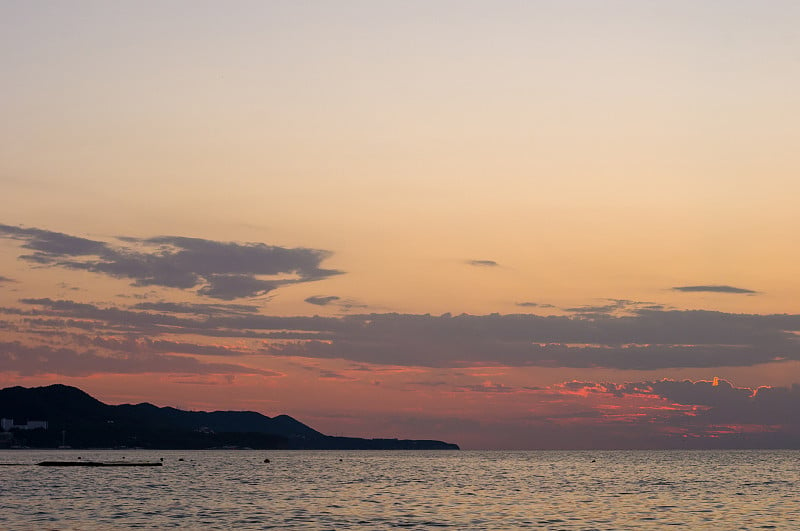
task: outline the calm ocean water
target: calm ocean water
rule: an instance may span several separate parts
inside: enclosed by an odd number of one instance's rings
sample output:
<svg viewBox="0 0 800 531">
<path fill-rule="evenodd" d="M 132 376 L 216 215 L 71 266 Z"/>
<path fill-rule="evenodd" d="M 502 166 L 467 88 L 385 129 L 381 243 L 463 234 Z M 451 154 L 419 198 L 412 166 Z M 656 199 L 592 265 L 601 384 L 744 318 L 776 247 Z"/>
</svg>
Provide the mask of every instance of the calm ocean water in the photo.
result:
<svg viewBox="0 0 800 531">
<path fill-rule="evenodd" d="M 800 451 L 445 452 L 179 451 L 48 451 L 0 450 L 0 463 L 21 465 L 0 467 L 0 529 L 91 529 L 162 528 L 209 529 L 425 529 L 443 527 L 458 529 L 648 529 L 679 525 L 689 529 L 800 529 Z M 164 467 L 132 468 L 53 468 L 30 466 L 39 461 L 77 459 L 164 459 Z"/>
</svg>

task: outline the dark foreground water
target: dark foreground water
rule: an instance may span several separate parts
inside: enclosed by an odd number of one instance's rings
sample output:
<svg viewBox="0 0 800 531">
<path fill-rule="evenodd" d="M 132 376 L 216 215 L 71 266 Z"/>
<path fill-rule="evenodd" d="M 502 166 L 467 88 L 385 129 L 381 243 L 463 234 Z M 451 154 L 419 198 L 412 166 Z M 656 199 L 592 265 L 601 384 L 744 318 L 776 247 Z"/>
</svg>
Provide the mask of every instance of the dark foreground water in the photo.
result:
<svg viewBox="0 0 800 531">
<path fill-rule="evenodd" d="M 800 451 L 485 452 L 137 451 L 33 451 L 0 450 L 0 463 L 17 463 L 22 466 L 0 466 L 0 529 L 125 529 L 129 528 L 244 529 L 425 529 L 441 527 L 457 529 L 648 529 L 679 525 L 687 529 L 800 529 Z M 164 459 L 164 467 L 134 468 L 50 468 L 30 466 L 38 461 L 76 459 L 79 455 L 84 459 Z"/>
</svg>

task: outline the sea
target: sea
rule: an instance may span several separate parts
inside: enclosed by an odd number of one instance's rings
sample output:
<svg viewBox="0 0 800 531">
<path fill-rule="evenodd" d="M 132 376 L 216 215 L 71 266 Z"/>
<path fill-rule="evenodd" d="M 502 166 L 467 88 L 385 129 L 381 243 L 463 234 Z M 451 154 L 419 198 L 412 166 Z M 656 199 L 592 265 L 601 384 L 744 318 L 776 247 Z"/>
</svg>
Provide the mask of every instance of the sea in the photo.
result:
<svg viewBox="0 0 800 531">
<path fill-rule="evenodd" d="M 125 450 L 1 450 L 0 459 L 0 519 L 0 530 L 222 529 L 302 529 L 307 530 L 386 529 L 429 529 L 490 530 L 513 529 L 595 530 L 664 529 L 675 526 L 690 529 L 800 529 L 800 451 L 374 451 L 265 451 L 243 450 L 178 451 Z M 78 460 L 129 460 L 163 462 L 160 467 L 42 467 L 34 464 L 45 460 Z"/>
</svg>

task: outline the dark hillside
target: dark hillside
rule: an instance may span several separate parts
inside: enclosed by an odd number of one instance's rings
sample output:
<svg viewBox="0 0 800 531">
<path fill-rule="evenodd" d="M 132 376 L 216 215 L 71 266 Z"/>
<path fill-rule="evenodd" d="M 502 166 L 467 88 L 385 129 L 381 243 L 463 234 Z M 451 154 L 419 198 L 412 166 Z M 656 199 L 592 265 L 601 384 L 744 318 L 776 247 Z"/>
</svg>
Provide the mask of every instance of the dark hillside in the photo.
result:
<svg viewBox="0 0 800 531">
<path fill-rule="evenodd" d="M 367 439 L 327 436 L 286 415 L 281 415 L 271 418 L 256 412 L 238 411 L 195 412 L 166 407 L 158 407 L 148 403 L 112 406 L 103 404 L 78 388 L 58 384 L 35 388 L 13 387 L 0 390 L 0 417 L 14 419 L 17 424 L 23 424 L 30 420 L 43 420 L 49 422 L 48 430 L 13 430 L 15 444 L 36 447 L 54 447 L 64 443 L 75 448 L 100 447 L 183 448 L 189 449 L 229 447 L 316 449 L 458 449 L 456 445 L 435 441 L 424 441 L 389 439 Z"/>
</svg>

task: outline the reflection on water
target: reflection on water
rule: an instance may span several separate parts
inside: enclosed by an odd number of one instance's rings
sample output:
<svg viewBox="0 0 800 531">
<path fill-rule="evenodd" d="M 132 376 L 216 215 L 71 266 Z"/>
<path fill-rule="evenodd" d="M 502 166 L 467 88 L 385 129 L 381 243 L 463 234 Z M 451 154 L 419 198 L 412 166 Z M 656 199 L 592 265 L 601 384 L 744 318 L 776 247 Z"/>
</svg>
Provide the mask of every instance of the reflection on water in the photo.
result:
<svg viewBox="0 0 800 531">
<path fill-rule="evenodd" d="M 0 466 L 0 529 L 100 529 L 181 527 L 195 529 L 365 529 L 450 527 L 456 529 L 645 529 L 677 524 L 691 529 L 800 529 L 800 451 L 483 452 L 139 451 L 0 451 L 0 463 L 26 466 Z M 116 459 L 165 460 L 162 468 L 50 468 L 31 466 L 38 461 L 81 458 L 112 461 Z"/>
</svg>

